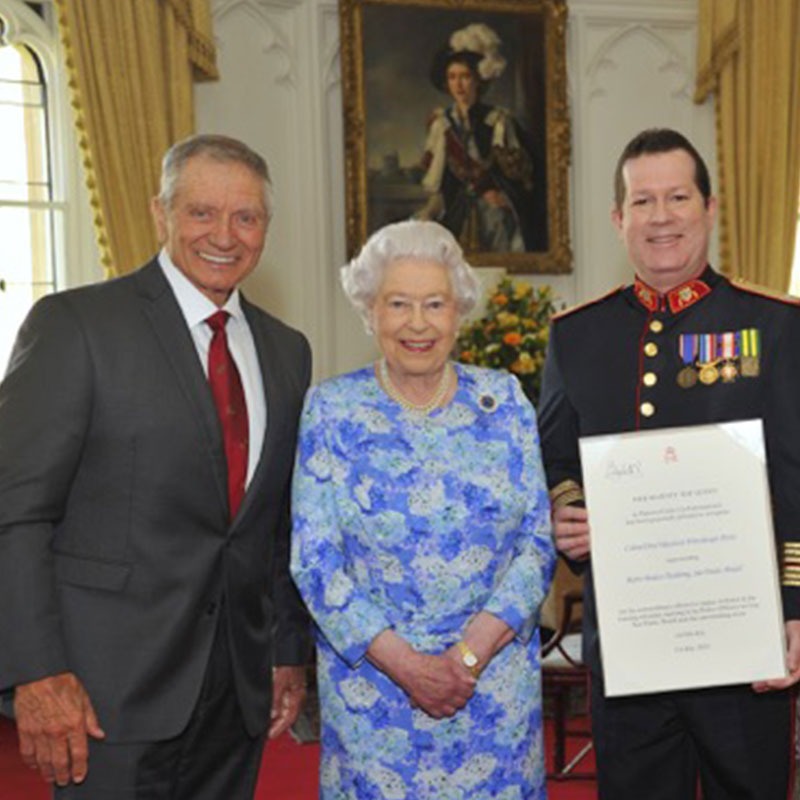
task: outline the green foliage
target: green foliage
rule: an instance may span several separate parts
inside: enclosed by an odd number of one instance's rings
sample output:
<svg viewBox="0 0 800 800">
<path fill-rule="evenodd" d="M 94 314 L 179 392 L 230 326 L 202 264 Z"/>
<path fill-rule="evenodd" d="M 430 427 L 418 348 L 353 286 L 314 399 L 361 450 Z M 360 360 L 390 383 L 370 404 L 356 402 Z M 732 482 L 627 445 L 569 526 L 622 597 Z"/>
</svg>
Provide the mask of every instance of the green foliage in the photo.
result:
<svg viewBox="0 0 800 800">
<path fill-rule="evenodd" d="M 494 289 L 487 303 L 485 315 L 479 319 L 463 326 L 458 335 L 455 348 L 455 358 L 460 362 L 510 371 L 518 377 L 526 394 L 533 403 L 537 403 L 541 386 L 541 375 L 548 341 L 550 316 L 557 311 L 550 286 L 532 287 L 529 283 L 503 278 Z"/>
</svg>

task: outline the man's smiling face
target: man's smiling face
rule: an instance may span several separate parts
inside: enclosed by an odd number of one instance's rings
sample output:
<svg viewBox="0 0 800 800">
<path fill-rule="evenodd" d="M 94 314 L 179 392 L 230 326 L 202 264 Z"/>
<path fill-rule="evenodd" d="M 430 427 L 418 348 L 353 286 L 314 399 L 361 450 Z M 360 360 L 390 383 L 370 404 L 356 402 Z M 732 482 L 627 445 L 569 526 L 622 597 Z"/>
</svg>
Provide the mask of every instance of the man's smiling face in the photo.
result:
<svg viewBox="0 0 800 800">
<path fill-rule="evenodd" d="M 695 163 L 688 152 L 677 149 L 661 153 L 647 154 L 628 160 L 623 167 L 625 194 L 621 207 L 612 210 L 612 219 L 628 252 L 628 256 L 640 278 L 658 291 L 667 291 L 699 275 L 707 265 L 709 242 L 716 214 L 716 200 L 712 196 L 706 203 L 695 181 Z"/>
<path fill-rule="evenodd" d="M 182 168 L 171 204 L 167 208 L 158 197 L 153 200 L 152 209 L 159 237 L 177 268 L 205 295 L 218 306 L 223 306 L 231 292 L 256 266 L 263 250 L 269 221 L 265 198 L 265 181 L 243 164 L 233 161 L 219 161 L 199 154 L 188 160 Z"/>
</svg>

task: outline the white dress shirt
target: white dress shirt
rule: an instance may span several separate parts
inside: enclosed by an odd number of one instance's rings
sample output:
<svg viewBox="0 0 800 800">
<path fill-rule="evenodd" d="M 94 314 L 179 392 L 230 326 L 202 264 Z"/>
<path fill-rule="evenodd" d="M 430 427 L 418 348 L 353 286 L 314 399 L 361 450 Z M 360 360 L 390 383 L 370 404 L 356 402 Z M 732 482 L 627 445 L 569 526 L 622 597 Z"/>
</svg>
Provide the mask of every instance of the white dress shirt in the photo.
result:
<svg viewBox="0 0 800 800">
<path fill-rule="evenodd" d="M 204 372 L 208 375 L 208 354 L 213 331 L 204 321 L 218 310 L 223 310 L 230 314 L 226 328 L 229 349 L 239 371 L 247 406 L 249 430 L 248 461 L 246 485 L 250 483 L 260 457 L 267 423 L 267 413 L 262 376 L 252 333 L 241 307 L 239 290 L 235 289 L 221 309 L 210 300 L 175 266 L 166 250 L 162 249 L 158 257 L 159 263 L 171 287 L 191 333 Z"/>
</svg>

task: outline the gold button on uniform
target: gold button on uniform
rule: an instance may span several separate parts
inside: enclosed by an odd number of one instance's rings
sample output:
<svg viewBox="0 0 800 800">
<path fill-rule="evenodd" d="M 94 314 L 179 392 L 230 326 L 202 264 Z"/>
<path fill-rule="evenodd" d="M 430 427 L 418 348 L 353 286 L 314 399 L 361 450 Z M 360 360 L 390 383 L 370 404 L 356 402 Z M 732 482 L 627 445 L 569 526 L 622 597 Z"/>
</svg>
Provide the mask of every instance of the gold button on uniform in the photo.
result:
<svg viewBox="0 0 800 800">
<path fill-rule="evenodd" d="M 653 342 L 649 342 L 644 345 L 644 351 L 645 355 L 649 357 L 655 357 L 658 353 L 658 345 Z"/>
<path fill-rule="evenodd" d="M 663 329 L 664 326 L 662 321 L 658 320 L 652 320 L 649 326 L 650 331 L 656 333 L 660 333 Z"/>
<path fill-rule="evenodd" d="M 650 417 L 654 415 L 655 411 L 655 406 L 649 402 L 645 402 L 640 405 L 640 411 L 642 415 L 646 417 Z"/>
<path fill-rule="evenodd" d="M 656 374 L 652 372 L 644 373 L 643 379 L 643 383 L 646 387 L 650 387 L 654 386 L 657 382 L 658 378 Z"/>
</svg>

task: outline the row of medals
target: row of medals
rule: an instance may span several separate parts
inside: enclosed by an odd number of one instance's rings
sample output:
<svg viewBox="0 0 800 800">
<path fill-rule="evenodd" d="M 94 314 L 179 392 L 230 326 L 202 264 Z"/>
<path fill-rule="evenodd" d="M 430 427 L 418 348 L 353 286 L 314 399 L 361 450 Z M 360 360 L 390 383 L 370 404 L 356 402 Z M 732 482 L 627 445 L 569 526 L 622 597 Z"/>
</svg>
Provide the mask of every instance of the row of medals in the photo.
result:
<svg viewBox="0 0 800 800">
<path fill-rule="evenodd" d="M 682 367 L 677 376 L 677 384 L 683 388 L 691 388 L 699 381 L 705 385 L 711 385 L 721 379 L 725 383 L 734 382 L 739 376 L 746 377 L 756 377 L 759 373 L 759 361 L 757 356 L 743 356 L 738 359 L 721 359 L 705 362 L 698 362 Z"/>
</svg>

